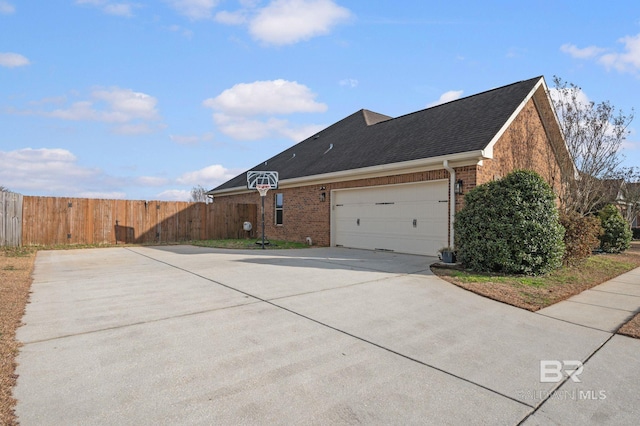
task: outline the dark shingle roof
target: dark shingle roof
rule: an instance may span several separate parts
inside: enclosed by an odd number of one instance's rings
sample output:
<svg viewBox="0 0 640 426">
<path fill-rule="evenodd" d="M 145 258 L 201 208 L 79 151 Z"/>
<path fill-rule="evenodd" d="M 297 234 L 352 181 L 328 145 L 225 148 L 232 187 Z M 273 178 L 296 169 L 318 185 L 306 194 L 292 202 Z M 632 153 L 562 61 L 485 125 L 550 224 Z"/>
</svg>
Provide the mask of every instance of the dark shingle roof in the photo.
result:
<svg viewBox="0 0 640 426">
<path fill-rule="evenodd" d="M 470 96 L 396 118 L 390 117 L 366 110 L 361 110 L 328 127 L 317 134 L 299 143 L 249 170 L 269 170 L 278 171 L 280 180 L 296 178 L 453 154 L 482 150 L 487 146 L 542 77 L 531 79 Z M 246 172 L 211 190 L 214 191 L 246 186 Z"/>
</svg>

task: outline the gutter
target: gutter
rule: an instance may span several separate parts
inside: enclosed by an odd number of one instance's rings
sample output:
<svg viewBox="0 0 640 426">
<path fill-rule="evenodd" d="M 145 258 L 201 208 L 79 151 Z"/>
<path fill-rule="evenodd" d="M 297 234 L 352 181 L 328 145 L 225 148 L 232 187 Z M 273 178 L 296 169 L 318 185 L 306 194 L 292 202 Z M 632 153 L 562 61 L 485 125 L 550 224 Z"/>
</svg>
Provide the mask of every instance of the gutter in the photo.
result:
<svg viewBox="0 0 640 426">
<path fill-rule="evenodd" d="M 461 153 L 408 161 L 361 168 L 328 173 L 280 180 L 278 184 L 279 188 L 284 188 L 317 184 L 324 184 L 343 181 L 387 176 L 394 173 L 407 173 L 431 170 L 436 170 L 441 168 L 442 161 L 447 161 L 455 162 L 456 166 L 474 165 L 480 162 L 484 159 L 492 157 L 492 153 L 480 150 Z M 251 192 L 245 186 L 207 191 L 208 195 L 218 196 L 242 194 Z"/>
<path fill-rule="evenodd" d="M 454 247 L 454 230 L 455 208 L 456 203 L 455 194 L 455 188 L 456 178 L 455 171 L 449 164 L 448 160 L 443 160 L 443 167 L 449 172 L 450 176 L 450 206 L 449 229 L 449 247 Z"/>
</svg>

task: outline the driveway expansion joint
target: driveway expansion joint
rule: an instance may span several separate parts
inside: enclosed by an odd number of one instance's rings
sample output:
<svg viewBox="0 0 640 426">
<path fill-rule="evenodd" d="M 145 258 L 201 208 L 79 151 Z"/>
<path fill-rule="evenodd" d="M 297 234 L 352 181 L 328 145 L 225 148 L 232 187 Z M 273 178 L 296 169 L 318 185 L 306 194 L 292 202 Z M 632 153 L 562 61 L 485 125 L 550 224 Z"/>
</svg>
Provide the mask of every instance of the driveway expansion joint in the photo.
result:
<svg viewBox="0 0 640 426">
<path fill-rule="evenodd" d="M 21 342 L 26 346 L 27 345 L 40 343 L 62 339 L 108 331 L 123 329 L 136 326 L 161 322 L 169 320 L 187 317 L 231 309 L 247 306 L 264 302 L 260 301 L 253 301 L 234 305 L 192 312 L 185 313 L 177 315 L 136 322 L 109 327 L 92 330 L 90 330 L 42 339 Z"/>
<path fill-rule="evenodd" d="M 592 306 L 606 309 L 624 312 L 630 312 L 630 313 L 634 312 L 627 309 L 615 308 L 610 307 L 596 304 L 583 302 L 574 300 L 567 299 L 564 302 L 576 303 L 577 304 Z"/>
<path fill-rule="evenodd" d="M 268 300 L 212 279 L 203 276 L 178 266 L 152 257 L 148 255 L 126 248 L 134 253 L 201 278 L 231 290 L 233 290 L 284 311 L 292 314 L 321 326 L 332 330 L 377 348 L 418 364 L 437 371 L 446 375 L 483 389 L 489 392 L 517 403 L 530 408 L 534 408 L 534 406 L 518 399 L 476 382 L 417 359 L 387 347 L 328 324 Z M 413 274 L 396 274 L 396 276 L 405 276 Z"/>
</svg>

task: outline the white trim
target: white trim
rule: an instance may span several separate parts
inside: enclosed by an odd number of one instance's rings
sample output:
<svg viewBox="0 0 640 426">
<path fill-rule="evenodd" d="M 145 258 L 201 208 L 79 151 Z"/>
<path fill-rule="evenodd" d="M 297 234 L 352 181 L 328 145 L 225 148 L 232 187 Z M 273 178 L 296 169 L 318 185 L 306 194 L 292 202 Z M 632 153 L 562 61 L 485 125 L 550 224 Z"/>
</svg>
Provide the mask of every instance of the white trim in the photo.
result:
<svg viewBox="0 0 640 426">
<path fill-rule="evenodd" d="M 537 83 L 520 104 L 515 110 L 503 126 L 496 134 L 485 148 L 483 151 L 483 156 L 487 158 L 493 158 L 493 149 L 495 145 L 498 141 L 511 125 L 516 118 L 524 108 L 529 100 L 531 100 L 540 86 L 545 83 L 543 77 L 540 77 Z"/>
<path fill-rule="evenodd" d="M 317 184 L 324 184 L 354 180 L 381 177 L 385 177 L 395 173 L 398 174 L 407 174 L 411 173 L 438 170 L 443 168 L 443 161 L 447 160 L 452 167 L 462 167 L 466 166 L 481 165 L 482 159 L 493 158 L 484 156 L 484 152 L 481 150 L 408 161 L 328 173 L 316 175 L 280 180 L 278 185 L 280 189 L 295 187 L 307 186 Z M 250 192 L 244 187 L 235 187 L 216 191 L 210 191 L 207 193 L 215 196 L 236 195 Z"/>
<path fill-rule="evenodd" d="M 454 247 L 454 230 L 455 210 L 456 200 L 455 195 L 456 174 L 454 169 L 449 166 L 448 160 L 443 160 L 443 167 L 448 171 L 450 175 L 449 182 L 450 191 L 449 200 L 449 232 L 448 247 Z"/>
</svg>

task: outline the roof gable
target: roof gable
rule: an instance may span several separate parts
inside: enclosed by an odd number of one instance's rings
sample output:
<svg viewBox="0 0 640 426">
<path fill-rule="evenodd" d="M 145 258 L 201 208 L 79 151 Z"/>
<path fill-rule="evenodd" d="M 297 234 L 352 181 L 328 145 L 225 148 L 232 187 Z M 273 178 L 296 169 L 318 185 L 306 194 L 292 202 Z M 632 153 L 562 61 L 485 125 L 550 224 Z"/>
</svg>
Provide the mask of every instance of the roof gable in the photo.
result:
<svg viewBox="0 0 640 426">
<path fill-rule="evenodd" d="M 532 79 L 505 86 L 395 118 L 363 109 L 345 118 L 251 169 L 279 171 L 279 180 L 292 179 L 356 169 L 485 150 L 491 143 L 529 96 L 543 77 L 537 77 Z M 244 173 L 215 188 L 210 192 L 246 186 L 246 177 Z"/>
</svg>

